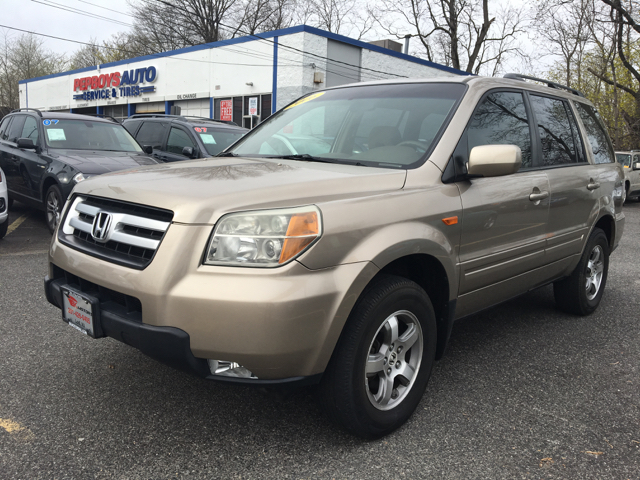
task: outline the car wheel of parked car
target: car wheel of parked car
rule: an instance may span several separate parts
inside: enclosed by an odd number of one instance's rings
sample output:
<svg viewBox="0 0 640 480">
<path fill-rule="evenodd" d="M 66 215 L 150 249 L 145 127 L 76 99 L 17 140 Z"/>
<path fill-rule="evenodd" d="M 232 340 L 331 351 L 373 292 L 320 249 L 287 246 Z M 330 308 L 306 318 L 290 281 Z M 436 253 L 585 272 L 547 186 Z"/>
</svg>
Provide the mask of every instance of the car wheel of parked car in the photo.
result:
<svg viewBox="0 0 640 480">
<path fill-rule="evenodd" d="M 413 413 L 425 390 L 433 365 L 436 347 L 436 323 L 434 311 L 428 296 L 420 286 L 409 280 L 394 276 L 385 276 L 365 292 L 352 311 L 329 365 L 323 376 L 320 387 L 321 400 L 330 417 L 349 431 L 364 438 L 373 438 L 385 435 L 401 426 Z"/>
<path fill-rule="evenodd" d="M 623 189 L 622 198 L 622 205 L 624 205 L 627 199 L 628 191 L 628 187 L 625 186 Z"/>
<path fill-rule="evenodd" d="M 57 185 L 53 185 L 47 190 L 46 199 L 46 215 L 47 225 L 51 233 L 53 233 L 60 220 L 61 211 L 63 206 L 62 194 L 60 189 Z"/>
<path fill-rule="evenodd" d="M 609 256 L 610 250 L 608 240 L 603 230 L 595 228 L 591 234 L 581 258 L 577 266 L 570 277 L 564 279 L 554 283 L 554 295 L 557 306 L 564 311 L 582 316 L 591 314 L 598 306 L 602 297 L 607 279 Z"/>
<path fill-rule="evenodd" d="M 8 217 L 4 222 L 0 224 L 0 239 L 4 238 L 5 234 L 6 235 L 8 228 L 8 226 L 9 222 Z"/>
</svg>

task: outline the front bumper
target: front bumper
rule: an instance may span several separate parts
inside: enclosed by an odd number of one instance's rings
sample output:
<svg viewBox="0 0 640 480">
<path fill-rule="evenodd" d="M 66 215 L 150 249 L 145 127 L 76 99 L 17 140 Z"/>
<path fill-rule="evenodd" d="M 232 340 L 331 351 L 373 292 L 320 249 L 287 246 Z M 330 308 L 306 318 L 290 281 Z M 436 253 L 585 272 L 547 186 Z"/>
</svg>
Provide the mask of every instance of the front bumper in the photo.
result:
<svg viewBox="0 0 640 480">
<path fill-rule="evenodd" d="M 169 229 L 153 261 L 142 271 L 113 264 L 76 251 L 54 240 L 50 254 L 50 270 L 46 285 L 47 299 L 57 307 L 61 305 L 60 286 L 75 281 L 91 285 L 93 289 L 110 291 L 101 300 L 101 314 L 105 333 L 169 365 L 211 378 L 206 359 L 236 362 L 255 374 L 259 381 L 247 379 L 248 383 L 280 383 L 314 378 L 324 371 L 348 316 L 357 298 L 378 269 L 369 262 L 355 263 L 319 270 L 310 270 L 295 261 L 283 267 L 271 269 L 220 267 L 201 265 L 201 255 L 211 230 L 211 226 L 189 226 L 173 224 Z M 114 295 L 122 297 L 120 303 L 112 302 Z M 80 285 L 71 285 L 87 293 Z"/>
</svg>

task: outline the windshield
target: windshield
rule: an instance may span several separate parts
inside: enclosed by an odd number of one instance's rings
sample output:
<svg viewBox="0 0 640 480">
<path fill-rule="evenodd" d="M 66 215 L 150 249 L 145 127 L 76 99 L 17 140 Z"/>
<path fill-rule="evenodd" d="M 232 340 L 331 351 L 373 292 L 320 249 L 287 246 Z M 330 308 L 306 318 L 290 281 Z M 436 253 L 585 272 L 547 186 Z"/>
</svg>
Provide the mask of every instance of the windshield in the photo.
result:
<svg viewBox="0 0 640 480">
<path fill-rule="evenodd" d="M 243 138 L 230 152 L 243 156 L 283 157 L 292 156 L 306 156 L 305 160 L 312 160 L 385 167 L 414 168 L 422 164 L 434 146 L 449 114 L 462 96 L 466 88 L 464 84 L 433 83 L 429 84 L 410 84 L 358 86 L 320 92 L 306 96 L 277 113 Z"/>
<path fill-rule="evenodd" d="M 616 159 L 618 163 L 619 163 L 625 167 L 630 167 L 630 155 L 628 154 L 616 154 Z"/>
<path fill-rule="evenodd" d="M 207 151 L 211 155 L 216 155 L 241 138 L 245 132 L 239 131 L 222 131 L 216 130 L 210 127 L 193 127 L 199 136 Z"/>
<path fill-rule="evenodd" d="M 55 119 L 43 119 L 46 143 L 51 148 L 82 150 L 105 151 L 143 152 L 141 148 L 125 128 L 119 124 L 87 120 Z"/>
</svg>

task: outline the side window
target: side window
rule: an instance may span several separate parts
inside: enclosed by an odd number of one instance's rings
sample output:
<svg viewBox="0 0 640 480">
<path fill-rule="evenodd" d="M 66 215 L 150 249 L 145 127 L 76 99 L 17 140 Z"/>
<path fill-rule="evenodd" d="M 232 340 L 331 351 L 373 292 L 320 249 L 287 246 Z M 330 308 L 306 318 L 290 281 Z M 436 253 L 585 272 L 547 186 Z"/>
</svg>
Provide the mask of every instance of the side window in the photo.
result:
<svg viewBox="0 0 640 480">
<path fill-rule="evenodd" d="M 17 142 L 17 139 L 20 138 L 25 120 L 27 116 L 25 115 L 16 115 L 13 121 L 8 129 L 7 140 L 14 143 Z"/>
<path fill-rule="evenodd" d="M 9 125 L 13 117 L 5 117 L 0 124 L 0 140 L 5 140 L 9 137 L 8 136 Z"/>
<path fill-rule="evenodd" d="M 520 147 L 522 154 L 522 168 L 532 168 L 531 137 L 528 118 L 522 94 L 517 92 L 496 92 L 488 95 L 477 108 L 471 120 L 468 130 L 468 155 L 473 147 L 484 145 L 501 144 L 516 145 Z"/>
<path fill-rule="evenodd" d="M 190 147 L 195 148 L 194 144 L 186 132 L 176 127 L 172 127 L 169 136 L 167 143 L 167 152 L 169 153 L 178 154 L 182 155 L 182 151 L 184 147 Z"/>
<path fill-rule="evenodd" d="M 137 135 L 136 138 L 139 144 L 143 146 L 150 145 L 155 149 L 161 149 L 165 124 L 158 122 L 144 122 Z"/>
<path fill-rule="evenodd" d="M 131 135 L 135 135 L 135 132 L 140 124 L 143 122 L 139 120 L 135 120 L 131 121 L 128 121 L 122 124 L 128 130 Z"/>
<path fill-rule="evenodd" d="M 633 168 L 633 165 L 638 162 L 640 161 L 640 157 L 638 155 L 634 155 L 633 157 L 633 161 L 630 166 L 630 168 Z"/>
<path fill-rule="evenodd" d="M 576 108 L 585 128 L 587 139 L 591 146 L 594 156 L 595 164 L 608 163 L 613 163 L 615 159 L 613 148 L 603 123 L 597 111 L 591 106 L 575 102 Z"/>
<path fill-rule="evenodd" d="M 531 105 L 537 120 L 538 132 L 540 136 L 542 151 L 542 162 L 544 166 L 554 166 L 575 163 L 579 161 L 578 151 L 571 128 L 571 124 L 564 100 L 531 95 Z"/>
<path fill-rule="evenodd" d="M 36 143 L 37 145 L 39 136 L 37 120 L 33 117 L 27 116 L 23 127 L 22 132 L 19 138 L 24 138 L 31 139 L 35 145 Z"/>
</svg>

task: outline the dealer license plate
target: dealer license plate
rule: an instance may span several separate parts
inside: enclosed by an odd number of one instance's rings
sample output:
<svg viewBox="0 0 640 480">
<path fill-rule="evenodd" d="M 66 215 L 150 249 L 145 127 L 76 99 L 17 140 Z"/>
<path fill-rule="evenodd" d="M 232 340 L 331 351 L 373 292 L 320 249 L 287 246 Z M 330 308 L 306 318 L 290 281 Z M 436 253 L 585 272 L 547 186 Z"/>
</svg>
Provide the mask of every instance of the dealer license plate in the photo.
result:
<svg viewBox="0 0 640 480">
<path fill-rule="evenodd" d="M 92 337 L 95 337 L 94 313 L 92 305 L 89 299 L 82 294 L 63 286 L 61 289 L 63 298 L 63 319 L 76 329 L 83 333 Z"/>
</svg>

